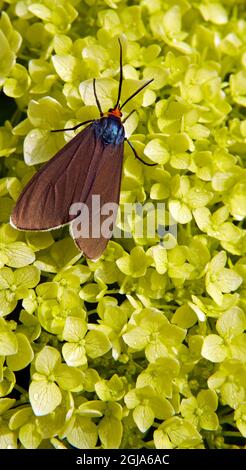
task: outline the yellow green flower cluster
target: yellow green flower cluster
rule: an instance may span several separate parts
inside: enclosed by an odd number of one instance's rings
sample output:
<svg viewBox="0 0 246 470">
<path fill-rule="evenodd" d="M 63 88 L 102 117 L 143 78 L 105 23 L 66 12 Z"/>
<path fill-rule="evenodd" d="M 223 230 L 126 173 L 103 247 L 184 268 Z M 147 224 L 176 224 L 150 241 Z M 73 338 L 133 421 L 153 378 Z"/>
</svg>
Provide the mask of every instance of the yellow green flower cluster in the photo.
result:
<svg viewBox="0 0 246 470">
<path fill-rule="evenodd" d="M 246 142 L 246 13 L 245 0 L 40 0 L 0 0 L 0 375 L 0 448 L 145 448 L 240 448 L 246 435 L 246 235 L 245 231 L 246 199 L 246 173 L 245 164 Z M 149 168 L 136 160 L 130 149 L 126 148 L 121 191 L 122 217 L 117 223 L 121 230 L 132 233 L 132 238 L 112 239 L 100 260 L 86 260 L 77 249 L 66 227 L 50 232 L 20 232 L 9 225 L 9 217 L 20 192 L 39 166 L 50 158 L 73 136 L 74 132 L 50 133 L 52 129 L 69 127 L 98 116 L 91 79 L 96 78 L 98 95 L 103 111 L 113 106 L 117 96 L 119 72 L 119 37 L 123 46 L 123 101 L 148 79 L 155 78 L 151 84 L 124 107 L 124 116 L 136 109 L 124 126 L 140 157 L 158 165 Z M 152 239 L 148 238 L 145 223 L 143 235 L 139 236 L 139 217 L 132 218 L 124 213 L 124 203 L 151 203 L 149 211 L 162 212 L 158 203 L 163 203 L 162 217 L 177 226 L 177 236 L 156 230 Z"/>
</svg>

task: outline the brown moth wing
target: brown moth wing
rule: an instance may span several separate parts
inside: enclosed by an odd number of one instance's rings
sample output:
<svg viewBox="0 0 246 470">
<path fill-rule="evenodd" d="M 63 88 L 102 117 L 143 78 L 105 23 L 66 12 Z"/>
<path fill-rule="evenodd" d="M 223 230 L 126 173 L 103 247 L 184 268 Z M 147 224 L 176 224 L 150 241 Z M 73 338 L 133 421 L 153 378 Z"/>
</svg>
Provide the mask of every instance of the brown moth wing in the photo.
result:
<svg viewBox="0 0 246 470">
<path fill-rule="evenodd" d="M 16 228 L 24 230 L 46 230 L 58 227 L 67 223 L 73 219 L 69 214 L 69 210 L 72 203 L 78 201 L 85 201 L 97 171 L 99 154 L 98 153 L 98 143 L 93 129 L 90 125 L 72 139 L 50 160 L 33 176 L 20 195 L 11 216 L 11 222 Z"/>
<path fill-rule="evenodd" d="M 124 146 L 124 142 L 117 145 L 111 144 L 104 146 L 100 139 L 97 143 L 98 151 L 100 155 L 100 160 L 98 163 L 97 171 L 85 202 L 89 210 L 89 231 L 90 237 L 80 237 L 76 238 L 74 234 L 75 221 L 71 223 L 71 233 L 77 245 L 87 258 L 96 259 L 100 257 L 106 247 L 111 235 L 105 237 L 101 234 L 97 237 L 92 237 L 92 228 L 93 220 L 100 221 L 99 226 L 102 227 L 103 223 L 111 214 L 103 214 L 93 211 L 92 196 L 95 195 L 100 195 L 100 209 L 105 204 L 110 203 L 114 203 L 118 205 L 119 201 L 122 169 Z M 114 224 L 117 214 L 116 210 L 110 220 L 113 220 L 112 226 Z"/>
</svg>

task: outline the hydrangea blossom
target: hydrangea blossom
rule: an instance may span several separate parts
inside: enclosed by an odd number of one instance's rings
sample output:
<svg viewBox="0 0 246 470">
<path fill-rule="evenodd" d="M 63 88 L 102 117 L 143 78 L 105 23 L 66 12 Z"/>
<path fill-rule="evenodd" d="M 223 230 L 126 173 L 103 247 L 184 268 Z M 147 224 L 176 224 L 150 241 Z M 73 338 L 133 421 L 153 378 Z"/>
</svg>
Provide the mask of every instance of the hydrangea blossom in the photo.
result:
<svg viewBox="0 0 246 470">
<path fill-rule="evenodd" d="M 124 0 L 62 0 L 58 2 L 22 0 L 2 0 L 0 22 L 0 169 L 0 448 L 120 448 L 239 448 L 246 433 L 246 295 L 245 225 L 246 190 L 245 179 L 246 123 L 244 109 L 246 105 L 246 26 L 244 1 L 142 0 L 135 2 Z M 98 117 L 93 91 L 93 78 L 97 78 L 97 91 L 103 111 L 109 109 L 116 100 L 119 71 L 118 37 L 123 45 L 123 81 L 122 100 L 126 99 L 144 80 L 155 78 L 151 85 L 124 107 L 124 116 L 136 109 L 124 126 L 138 153 L 156 166 L 144 167 L 126 147 L 121 190 L 121 219 L 117 221 L 117 227 L 132 234 L 131 238 L 112 239 L 99 261 L 86 260 L 73 243 L 66 227 L 50 232 L 20 232 L 9 225 L 9 217 L 19 194 L 39 165 L 51 158 L 75 133 L 51 133 L 51 129 L 70 127 L 80 122 Z M 177 226 L 177 236 L 160 232 L 156 223 L 154 236 L 148 239 L 145 213 L 142 236 L 139 235 L 140 218 L 131 219 L 123 203 L 150 203 L 149 213 L 172 220 L 171 227 Z"/>
</svg>

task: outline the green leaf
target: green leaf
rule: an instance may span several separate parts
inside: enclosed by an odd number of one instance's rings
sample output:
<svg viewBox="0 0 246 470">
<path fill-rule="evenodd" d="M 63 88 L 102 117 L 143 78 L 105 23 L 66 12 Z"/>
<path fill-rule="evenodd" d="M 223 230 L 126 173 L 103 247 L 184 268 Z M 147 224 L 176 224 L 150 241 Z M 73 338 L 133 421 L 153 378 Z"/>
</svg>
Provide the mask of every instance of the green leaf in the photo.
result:
<svg viewBox="0 0 246 470">
<path fill-rule="evenodd" d="M 227 355 L 227 351 L 222 338 L 214 334 L 209 334 L 211 335 L 206 336 L 203 344 L 201 353 L 203 357 L 215 363 L 224 361 Z"/>
<path fill-rule="evenodd" d="M 121 442 L 123 430 L 123 427 L 121 421 L 113 417 L 109 417 L 105 416 L 105 417 L 101 419 L 98 428 L 98 434 L 102 444 L 103 448 L 108 449 L 115 449 L 119 448 Z M 114 432 L 112 434 L 112 430 L 113 428 Z"/>
<path fill-rule="evenodd" d="M 138 246 L 131 250 L 130 255 L 126 254 L 118 259 L 116 263 L 118 267 L 124 274 L 129 275 L 135 278 L 136 277 L 144 276 L 147 268 L 150 263 L 150 257 L 147 256 L 142 247 Z"/>
<path fill-rule="evenodd" d="M 3 90 L 6 95 L 15 98 L 19 98 L 23 96 L 27 91 L 30 85 L 31 81 L 27 71 L 25 67 L 19 64 L 15 64 L 4 84 Z"/>
<path fill-rule="evenodd" d="M 97 428 L 96 424 L 89 419 L 84 417 L 78 416 L 72 417 L 72 418 L 68 428 L 66 432 L 66 437 L 69 443 L 76 448 L 81 449 L 93 449 L 96 445 L 98 437 Z"/>
<path fill-rule="evenodd" d="M 29 289 L 34 287 L 39 283 L 40 279 L 40 273 L 38 269 L 34 266 L 26 266 L 15 271 L 15 282 L 18 286 L 25 287 Z"/>
<path fill-rule="evenodd" d="M 123 338 L 126 344 L 132 348 L 136 350 L 141 350 L 145 348 L 148 343 L 149 337 L 149 333 L 145 331 L 139 327 L 134 327 L 133 325 L 129 325 L 128 330 L 123 336 Z"/>
<path fill-rule="evenodd" d="M 163 164 L 165 164 L 169 159 L 169 153 L 167 149 L 167 146 L 164 139 L 163 140 L 159 139 L 153 139 L 147 144 L 145 148 L 144 153 L 150 160 L 156 163 Z"/>
<path fill-rule="evenodd" d="M 219 275 L 218 278 L 218 284 L 220 287 L 222 292 L 224 293 L 228 293 L 237 289 L 241 284 L 243 280 L 242 279 L 240 275 L 233 271 L 228 269 L 223 269 Z"/>
<path fill-rule="evenodd" d="M 16 354 L 12 355 L 7 358 L 7 364 L 10 369 L 14 371 L 18 371 L 25 368 L 28 364 L 30 364 L 34 356 L 34 354 L 31 346 L 29 342 L 27 337 L 24 334 L 20 333 L 16 333 L 16 338 L 18 342 L 18 350 Z"/>
<path fill-rule="evenodd" d="M 79 77 L 79 73 L 81 65 L 81 63 L 79 59 L 71 55 L 67 54 L 62 54 L 64 55 L 53 55 L 52 58 L 52 62 L 57 73 L 63 81 L 67 82 L 71 82 L 76 81 Z"/>
<path fill-rule="evenodd" d="M 136 384 L 137 388 L 142 388 L 151 384 L 151 386 L 159 396 L 171 398 L 173 393 L 173 378 L 178 376 L 180 367 L 178 361 L 169 357 L 163 357 L 152 363 L 138 375 Z"/>
<path fill-rule="evenodd" d="M 218 403 L 218 398 L 215 392 L 211 390 L 201 390 L 197 396 L 197 403 L 200 409 L 203 409 L 205 414 L 208 410 L 212 411 L 214 411 L 217 409 Z"/>
<path fill-rule="evenodd" d="M 233 338 L 235 336 L 242 334 L 246 328 L 246 317 L 243 311 L 238 307 L 234 307 L 229 310 L 223 313 L 217 322 L 216 327 L 219 334 L 223 337 L 229 339 Z"/>
<path fill-rule="evenodd" d="M 19 438 L 21 443 L 25 449 L 34 449 L 38 448 L 43 438 L 41 434 L 38 430 L 36 425 L 35 422 L 29 422 L 31 423 L 27 423 L 21 427 L 19 434 Z"/>
<path fill-rule="evenodd" d="M 162 431 L 166 435 L 162 436 L 162 442 L 167 442 L 169 448 L 173 447 L 183 449 L 195 448 L 195 446 L 201 444 L 202 440 L 201 436 L 196 429 L 194 425 L 187 420 L 176 417 L 172 417 L 167 420 L 161 425 L 159 427 L 158 431 Z M 160 438 L 160 436 L 157 437 Z"/>
<path fill-rule="evenodd" d="M 246 192 L 245 183 L 237 183 L 233 188 L 230 194 L 229 201 L 229 208 L 230 212 L 236 220 L 242 220 L 246 215 L 246 209 L 245 211 L 246 203 Z"/>
<path fill-rule="evenodd" d="M 62 144 L 62 138 L 54 133 L 52 134 L 49 130 L 43 129 L 34 129 L 29 132 L 25 138 L 24 145 L 24 153 L 25 163 L 28 165 L 32 165 L 45 162 L 55 155 L 59 149 Z"/>
<path fill-rule="evenodd" d="M 136 408 L 140 403 L 141 397 L 137 390 L 136 389 L 132 389 L 125 395 L 124 400 L 126 404 L 127 408 L 132 409 Z"/>
<path fill-rule="evenodd" d="M 157 339 L 148 345 L 147 346 L 145 351 L 146 357 L 150 363 L 154 362 L 160 358 L 165 357 L 168 355 L 168 351 L 167 347 L 163 344 L 163 342 Z"/>
<path fill-rule="evenodd" d="M 0 415 L 2 415 L 8 410 L 12 408 L 16 402 L 16 400 L 14 399 L 7 398 L 4 398 L 0 399 Z"/>
<path fill-rule="evenodd" d="M 89 357 L 94 358 L 102 356 L 107 353 L 110 349 L 111 348 L 111 344 L 109 340 L 103 332 L 94 330 L 93 331 L 89 331 L 87 335 L 86 336 L 85 345 L 86 353 L 87 353 Z"/>
<path fill-rule="evenodd" d="M 95 385 L 99 380 L 100 378 L 98 372 L 94 369 L 89 368 L 84 371 L 83 372 L 83 381 L 82 379 L 83 386 L 85 391 L 92 392 L 95 390 Z"/>
<path fill-rule="evenodd" d="M 221 4 L 217 2 L 212 2 L 214 3 L 202 3 L 199 7 L 199 9 L 205 20 L 206 21 L 210 21 L 215 24 L 221 25 L 222 24 L 226 24 L 228 20 L 228 18 L 226 10 Z"/>
<path fill-rule="evenodd" d="M 123 28 L 129 40 L 134 41 L 142 38 L 146 32 L 144 24 L 142 20 L 142 12 L 140 6 L 137 5 L 133 5 L 135 6 L 125 7 L 122 11 L 120 16 Z M 132 25 L 134 21 L 134 28 L 132 28 Z"/>
<path fill-rule="evenodd" d="M 74 367 L 69 367 L 68 365 L 64 364 L 60 364 L 60 365 L 56 367 L 54 374 L 54 379 L 63 390 L 73 390 L 77 388 L 81 384 L 82 378 L 82 372 L 78 369 Z"/>
<path fill-rule="evenodd" d="M 15 433 L 9 430 L 8 425 L 3 422 L 0 427 L 0 450 L 5 449 L 17 449 L 17 437 Z"/>
<path fill-rule="evenodd" d="M 154 257 L 153 258 L 156 269 L 159 274 L 164 274 L 167 270 L 168 262 L 167 253 L 166 249 L 162 246 L 160 245 L 156 245 L 158 246 L 155 246 L 148 251 L 147 254 L 149 254 Z"/>
<path fill-rule="evenodd" d="M 75 342 L 79 342 L 85 336 L 87 329 L 87 325 L 86 321 L 80 318 L 76 317 L 69 316 L 66 320 L 63 332 L 63 337 L 66 341 Z"/>
<path fill-rule="evenodd" d="M 9 268 L 5 267 L 0 269 L 0 289 L 8 289 L 14 282 L 14 276 L 13 271 Z"/>
<path fill-rule="evenodd" d="M 112 107 L 114 103 L 114 96 L 116 96 L 117 83 L 111 79 L 105 78 L 99 78 L 96 83 L 96 87 L 97 95 L 101 105 L 102 109 L 108 109 Z M 93 89 L 93 84 L 92 80 L 87 80 L 80 83 L 79 90 L 80 94 L 85 105 L 96 105 Z"/>
<path fill-rule="evenodd" d="M 221 390 L 221 397 L 224 403 L 228 405 L 233 409 L 237 409 L 242 403 L 244 401 L 245 393 L 244 389 L 237 384 L 238 383 L 229 382 L 222 385 Z"/>
<path fill-rule="evenodd" d="M 156 418 L 161 419 L 166 419 L 170 417 L 175 414 L 174 408 L 168 400 L 162 397 L 156 396 L 152 397 L 151 396 L 150 405 L 154 413 Z"/>
<path fill-rule="evenodd" d="M 105 404 L 102 402 L 97 400 L 93 400 L 91 401 L 87 401 L 81 404 L 78 409 L 77 412 L 80 416 L 91 417 L 89 418 L 102 417 L 105 410 Z"/>
<path fill-rule="evenodd" d="M 37 355 L 35 361 L 35 366 L 37 371 L 41 374 L 48 377 L 50 374 L 54 373 L 55 368 L 60 364 L 61 360 L 61 358 L 59 352 L 54 348 L 49 346 L 45 346 Z"/>
<path fill-rule="evenodd" d="M 141 432 L 146 432 L 152 425 L 154 421 L 155 416 L 153 411 L 151 407 L 148 405 L 139 405 L 134 409 L 133 414 L 133 418 L 137 426 Z"/>
<path fill-rule="evenodd" d="M 4 368 L 0 383 L 0 397 L 4 397 L 10 393 L 13 389 L 16 382 L 15 374 L 8 368 Z"/>
<path fill-rule="evenodd" d="M 68 53 L 71 49 L 73 45 L 73 43 L 70 37 L 63 34 L 56 34 L 54 38 L 54 48 L 56 53 L 60 55 L 61 54 Z"/>
<path fill-rule="evenodd" d="M 125 387 L 123 379 L 122 379 L 115 374 L 111 377 L 111 379 L 107 381 L 105 380 L 99 380 L 95 385 L 95 390 L 99 398 L 104 401 L 108 401 L 110 402 L 119 400 L 123 398 L 125 391 Z"/>
<path fill-rule="evenodd" d="M 99 295 L 100 297 L 101 291 L 99 285 L 94 283 L 88 283 L 80 290 L 80 294 L 81 299 L 85 300 L 85 301 L 93 303 L 98 300 Z"/>
<path fill-rule="evenodd" d="M 25 424 L 30 421 L 30 420 L 33 415 L 32 408 L 29 406 L 24 406 L 23 408 L 19 407 L 11 417 L 9 422 L 9 426 L 11 430 L 13 430 L 17 429 Z"/>
<path fill-rule="evenodd" d="M 187 418 L 191 420 L 196 413 L 198 407 L 197 405 L 197 401 L 195 397 L 192 396 L 186 399 L 182 399 L 180 406 L 180 411 L 183 417 Z M 195 420 L 198 421 L 198 419 Z"/>
<path fill-rule="evenodd" d="M 246 408 L 245 403 L 241 404 L 240 404 L 238 408 L 235 412 L 235 418 L 237 426 L 239 430 L 244 437 L 246 436 L 246 423 L 245 425 Z"/>
<path fill-rule="evenodd" d="M 196 324 L 198 319 L 197 316 L 189 305 L 183 305 L 180 307 L 178 307 L 176 311 L 172 317 L 172 322 L 182 328 L 189 328 Z"/>
<path fill-rule="evenodd" d="M 52 245 L 54 241 L 51 233 L 49 232 L 27 232 L 26 235 L 26 239 L 28 246 L 30 246 L 33 251 L 38 251 L 47 248 Z"/>
<path fill-rule="evenodd" d="M 18 343 L 16 335 L 11 331 L 9 327 L 7 322 L 5 322 L 5 320 L 0 318 L 0 355 L 7 356 L 16 354 L 18 350 Z"/>
<path fill-rule="evenodd" d="M 32 250 L 23 242 L 14 242 L 5 246 L 4 250 L 4 254 L 6 257 L 6 264 L 11 267 L 18 268 L 20 268 L 28 265 L 33 263 L 35 259 L 35 256 Z"/>
<path fill-rule="evenodd" d="M 31 100 L 28 107 L 28 116 L 33 126 L 42 129 L 52 129 L 57 127 L 57 124 L 63 115 L 64 111 L 62 106 L 59 101 L 49 96 L 46 96 L 37 101 L 35 100 Z"/>
<path fill-rule="evenodd" d="M 13 200 L 8 197 L 4 197 L 0 198 L 0 222 L 5 222 L 7 223 L 8 221 L 14 206 L 14 204 Z"/>
<path fill-rule="evenodd" d="M 36 416 L 41 416 L 46 415 L 54 411 L 56 407 L 60 405 L 62 398 L 61 392 L 56 384 L 48 381 L 49 380 L 44 380 L 40 381 L 35 381 L 31 382 L 29 389 L 29 397 L 30 401 L 33 411 Z"/>
<path fill-rule="evenodd" d="M 67 365 L 74 367 L 82 366 L 83 365 L 87 364 L 87 359 L 86 355 L 85 346 L 84 345 L 80 345 L 77 343 L 72 343 L 65 343 L 62 347 L 62 353 Z"/>
<path fill-rule="evenodd" d="M 173 447 L 169 438 L 165 432 L 161 429 L 158 429 L 154 431 L 154 441 L 156 449 L 172 449 Z"/>
<path fill-rule="evenodd" d="M 176 221 L 182 224 L 186 224 L 192 220 L 192 215 L 190 210 L 187 206 L 187 205 L 177 200 L 171 200 L 169 203 L 169 209 L 172 216 Z"/>
<path fill-rule="evenodd" d="M 15 293 L 7 290 L 5 291 L 0 291 L 0 316 L 3 317 L 7 315 L 14 310 L 17 304 L 17 301 Z"/>
<path fill-rule="evenodd" d="M 0 38 L 1 46 L 0 61 L 1 65 L 0 72 L 0 83 L 1 85 L 4 81 L 5 77 L 9 74 L 15 62 L 15 56 L 9 44 L 7 39 L 2 31 L 0 29 Z"/>
<path fill-rule="evenodd" d="M 242 334 L 237 336 L 232 339 L 229 347 L 231 352 L 232 357 L 239 360 L 243 362 L 245 362 L 246 356 L 246 337 L 245 333 Z"/>
<path fill-rule="evenodd" d="M 37 2 L 38 3 L 33 3 L 28 7 L 29 11 L 35 15 L 39 18 L 43 20 L 51 20 L 51 11 L 49 8 L 42 4 Z"/>
<path fill-rule="evenodd" d="M 219 420 L 217 415 L 216 414 L 216 413 L 211 412 L 207 412 L 202 415 L 200 419 L 200 424 L 203 429 L 210 431 L 216 431 L 219 427 Z"/>
</svg>

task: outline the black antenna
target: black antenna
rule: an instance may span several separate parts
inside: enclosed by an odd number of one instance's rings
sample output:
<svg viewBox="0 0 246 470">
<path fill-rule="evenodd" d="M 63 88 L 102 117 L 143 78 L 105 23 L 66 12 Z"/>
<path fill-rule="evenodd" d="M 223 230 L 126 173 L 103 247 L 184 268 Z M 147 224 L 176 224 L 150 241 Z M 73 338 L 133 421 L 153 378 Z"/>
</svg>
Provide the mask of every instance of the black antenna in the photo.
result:
<svg viewBox="0 0 246 470">
<path fill-rule="evenodd" d="M 122 87 L 123 77 L 123 70 L 122 49 L 122 45 L 120 40 L 118 37 L 118 40 L 120 48 L 120 76 L 119 83 L 118 94 L 117 101 L 114 107 L 114 109 L 118 109 L 120 100 Z"/>
<path fill-rule="evenodd" d="M 139 93 L 148 85 L 153 81 L 154 81 L 154 79 L 150 79 L 128 98 L 127 99 L 120 107 L 119 109 L 122 110 L 123 107 L 134 97 Z"/>
<path fill-rule="evenodd" d="M 96 89 L 95 81 L 96 82 L 95 78 L 94 77 L 93 82 L 93 89 L 96 102 L 98 108 L 100 113 L 100 116 L 103 116 L 103 114 L 99 100 L 97 96 Z"/>
</svg>

